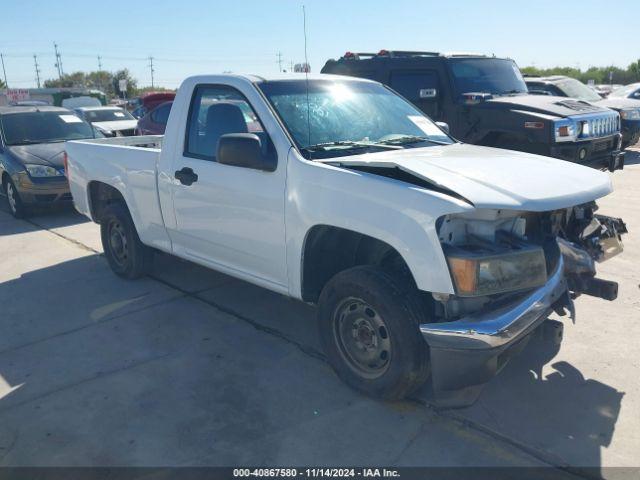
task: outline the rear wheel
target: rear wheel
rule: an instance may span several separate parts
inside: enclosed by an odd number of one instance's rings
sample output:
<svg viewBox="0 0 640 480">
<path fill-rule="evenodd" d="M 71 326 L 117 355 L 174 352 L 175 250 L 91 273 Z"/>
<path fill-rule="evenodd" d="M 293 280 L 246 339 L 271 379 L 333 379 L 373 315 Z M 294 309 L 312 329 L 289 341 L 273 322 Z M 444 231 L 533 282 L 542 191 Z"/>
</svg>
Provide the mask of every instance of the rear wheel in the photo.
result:
<svg viewBox="0 0 640 480">
<path fill-rule="evenodd" d="M 424 383 L 429 373 L 428 348 L 421 335 L 418 326 L 421 320 L 420 311 L 409 289 L 399 280 L 392 277 L 381 269 L 368 266 L 358 266 L 342 272 L 333 277 L 323 290 L 319 301 L 318 318 L 321 339 L 329 362 L 340 377 L 350 386 L 370 395 L 387 399 L 397 399 L 405 397 Z"/>
<path fill-rule="evenodd" d="M 27 215 L 27 211 L 23 203 L 18 191 L 15 186 L 11 178 L 7 178 L 5 182 L 5 190 L 7 198 L 10 211 L 12 215 L 16 218 L 23 218 Z"/>
<path fill-rule="evenodd" d="M 119 276 L 130 279 L 138 278 L 148 273 L 152 262 L 153 251 L 141 242 L 129 213 L 125 206 L 119 203 L 114 203 L 106 207 L 101 217 L 101 238 L 105 256 L 112 270 Z"/>
</svg>

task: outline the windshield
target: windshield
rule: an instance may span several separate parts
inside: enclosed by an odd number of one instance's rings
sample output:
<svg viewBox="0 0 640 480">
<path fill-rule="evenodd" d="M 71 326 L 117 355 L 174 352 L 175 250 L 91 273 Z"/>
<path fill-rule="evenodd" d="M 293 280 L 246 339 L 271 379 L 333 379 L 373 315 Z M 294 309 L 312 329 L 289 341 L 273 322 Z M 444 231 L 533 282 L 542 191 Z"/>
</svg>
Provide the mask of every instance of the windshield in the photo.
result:
<svg viewBox="0 0 640 480">
<path fill-rule="evenodd" d="M 70 112 L 58 111 L 41 112 L 40 111 L 13 113 L 2 115 L 0 119 L 5 140 L 7 145 L 20 145 L 40 143 L 60 142 L 70 140 L 94 138 L 94 132 L 91 126 Z"/>
<path fill-rule="evenodd" d="M 450 68 L 454 81 L 456 92 L 458 96 L 468 93 L 489 93 L 495 95 L 526 93 L 527 88 L 521 73 L 514 61 L 507 59 L 483 58 L 452 58 L 449 62 Z"/>
<path fill-rule="evenodd" d="M 640 83 L 635 83 L 637 84 L 633 84 L 613 90 L 609 95 L 611 97 L 628 97 L 637 90 L 640 92 Z"/>
<path fill-rule="evenodd" d="M 118 108 L 118 109 L 85 110 L 84 113 L 85 119 L 89 122 L 104 122 L 113 121 L 132 120 L 136 119 L 127 111 Z"/>
<path fill-rule="evenodd" d="M 308 158 L 319 158 L 362 153 L 363 149 L 375 150 L 413 147 L 431 144 L 450 144 L 454 141 L 411 104 L 382 85 L 368 82 L 321 80 L 295 81 L 270 81 L 258 85 L 267 97 L 302 153 Z"/>
<path fill-rule="evenodd" d="M 568 97 L 574 98 L 585 101 L 598 101 L 602 99 L 596 92 L 581 82 L 575 79 L 566 79 L 553 84 L 564 93 Z"/>
</svg>

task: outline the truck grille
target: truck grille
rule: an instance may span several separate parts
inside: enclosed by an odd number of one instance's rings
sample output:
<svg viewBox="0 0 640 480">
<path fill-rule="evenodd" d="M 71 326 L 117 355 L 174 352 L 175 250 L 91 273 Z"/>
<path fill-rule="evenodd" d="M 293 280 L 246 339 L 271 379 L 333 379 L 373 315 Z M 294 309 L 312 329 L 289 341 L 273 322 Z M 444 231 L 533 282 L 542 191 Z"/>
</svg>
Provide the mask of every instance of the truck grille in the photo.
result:
<svg viewBox="0 0 640 480">
<path fill-rule="evenodd" d="M 591 135 L 596 137 L 600 137 L 604 136 L 611 135 L 619 131 L 619 127 L 617 119 L 613 116 L 609 116 L 607 117 L 597 118 L 593 120 L 588 120 L 589 124 Z"/>
</svg>

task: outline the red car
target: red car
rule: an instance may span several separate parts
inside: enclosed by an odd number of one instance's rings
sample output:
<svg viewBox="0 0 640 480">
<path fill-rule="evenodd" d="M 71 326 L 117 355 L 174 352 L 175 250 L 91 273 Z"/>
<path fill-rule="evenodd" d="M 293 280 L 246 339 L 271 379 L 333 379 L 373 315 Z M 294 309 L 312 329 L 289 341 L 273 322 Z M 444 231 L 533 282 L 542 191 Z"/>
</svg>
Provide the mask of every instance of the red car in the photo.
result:
<svg viewBox="0 0 640 480">
<path fill-rule="evenodd" d="M 135 118 L 141 118 L 161 104 L 165 102 L 174 100 L 176 93 L 174 92 L 149 92 L 132 101 L 136 106 L 131 113 Z"/>
<path fill-rule="evenodd" d="M 173 101 L 168 101 L 158 105 L 144 116 L 138 120 L 136 131 L 136 135 L 163 135 L 165 131 L 166 126 Z"/>
</svg>

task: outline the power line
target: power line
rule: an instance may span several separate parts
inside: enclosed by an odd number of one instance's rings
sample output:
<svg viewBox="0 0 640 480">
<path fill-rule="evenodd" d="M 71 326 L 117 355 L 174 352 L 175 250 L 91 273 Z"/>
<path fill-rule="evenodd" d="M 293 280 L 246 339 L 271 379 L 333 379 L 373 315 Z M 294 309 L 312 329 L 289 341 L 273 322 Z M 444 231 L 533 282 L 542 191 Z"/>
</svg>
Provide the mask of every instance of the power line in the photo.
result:
<svg viewBox="0 0 640 480">
<path fill-rule="evenodd" d="M 4 79 L 5 87 L 8 88 L 8 84 L 5 66 L 4 61 L 4 57 L 2 53 L 0 53 L 0 59 L 2 66 L 4 77 Z"/>
<path fill-rule="evenodd" d="M 37 60 L 37 55 L 35 54 L 33 55 L 35 70 L 37 83 L 37 87 L 39 88 L 41 87 L 40 78 L 40 71 L 39 66 Z"/>
</svg>

